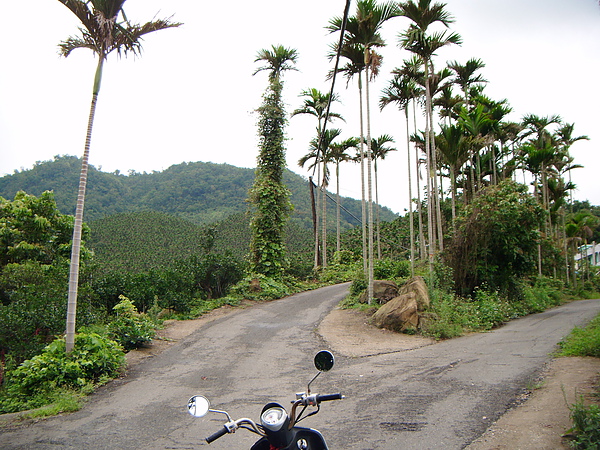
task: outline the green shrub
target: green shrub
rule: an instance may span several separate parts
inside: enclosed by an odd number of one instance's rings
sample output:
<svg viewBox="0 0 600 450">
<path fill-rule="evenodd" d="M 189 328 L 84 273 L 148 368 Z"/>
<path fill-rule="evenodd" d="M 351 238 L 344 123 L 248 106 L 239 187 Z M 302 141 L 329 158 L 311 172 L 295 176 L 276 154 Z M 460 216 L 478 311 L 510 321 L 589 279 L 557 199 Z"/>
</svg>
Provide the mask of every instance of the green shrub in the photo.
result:
<svg viewBox="0 0 600 450">
<path fill-rule="evenodd" d="M 139 313 L 133 303 L 126 297 L 120 296 L 121 301 L 113 308 L 117 315 L 116 319 L 109 324 L 108 328 L 110 336 L 124 347 L 125 350 L 130 350 L 138 348 L 151 341 L 155 335 L 155 327 L 151 319 L 145 314 Z"/>
<path fill-rule="evenodd" d="M 296 291 L 296 287 L 289 280 L 287 283 L 282 279 L 276 279 L 268 277 L 262 274 L 255 274 L 246 277 L 230 288 L 231 295 L 250 300 L 272 300 L 281 298 L 290 295 Z"/>
<path fill-rule="evenodd" d="M 320 275 L 320 281 L 327 284 L 332 284 L 350 281 L 360 276 L 362 272 L 362 267 L 359 263 L 345 264 L 340 264 L 334 263 L 323 269 Z"/>
<path fill-rule="evenodd" d="M 600 449 L 600 405 L 592 404 L 586 407 L 582 398 L 579 401 L 570 407 L 570 416 L 574 426 L 568 431 L 575 435 L 575 439 L 571 442 L 571 446 L 578 449 Z"/>
<path fill-rule="evenodd" d="M 383 259 L 375 261 L 373 269 L 374 273 L 374 278 L 378 280 L 393 280 L 399 278 L 405 278 L 410 276 L 410 265 L 408 261 L 397 261 L 390 259 Z"/>
<path fill-rule="evenodd" d="M 112 378 L 118 376 L 125 363 L 125 357 L 122 347 L 117 343 L 109 339 L 96 334 L 80 333 L 76 335 L 74 349 L 69 353 L 65 353 L 65 340 L 61 338 L 57 339 L 47 346 L 42 353 L 20 364 L 16 369 L 9 372 L 3 389 L 0 393 L 0 413 L 6 413 L 43 406 L 53 402 L 67 390 L 89 390 L 89 386 L 95 384 L 101 384 Z"/>
<path fill-rule="evenodd" d="M 362 292 L 366 290 L 368 286 L 368 281 L 361 270 L 354 279 L 353 279 L 349 289 L 351 296 L 359 296 Z"/>
</svg>

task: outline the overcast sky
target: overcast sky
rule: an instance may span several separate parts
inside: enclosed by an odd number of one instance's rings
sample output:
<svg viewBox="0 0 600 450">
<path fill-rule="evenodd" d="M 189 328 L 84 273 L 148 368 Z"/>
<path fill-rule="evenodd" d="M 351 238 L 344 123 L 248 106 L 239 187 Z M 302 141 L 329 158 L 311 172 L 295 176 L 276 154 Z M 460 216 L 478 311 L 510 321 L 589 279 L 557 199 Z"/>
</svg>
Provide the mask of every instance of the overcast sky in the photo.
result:
<svg viewBox="0 0 600 450">
<path fill-rule="evenodd" d="M 331 17 L 341 16 L 346 0 L 306 0 L 299 2 L 272 0 L 209 2 L 183 0 L 128 0 L 124 8 L 130 20 L 141 22 L 169 16 L 185 25 L 146 36 L 143 54 L 138 58 L 119 59 L 111 54 L 105 68 L 94 128 L 90 163 L 104 171 L 160 171 L 184 161 L 227 163 L 240 167 L 254 167 L 257 153 L 256 109 L 267 84 L 266 72 L 251 76 L 258 66 L 254 61 L 257 50 L 279 44 L 299 50 L 298 71 L 284 74 L 284 98 L 289 112 L 301 105 L 300 91 L 313 87 L 325 92 L 330 89 L 324 75 L 333 67 L 326 57 L 331 43 L 339 38 L 324 29 Z M 464 45 L 440 49 L 434 63 L 438 69 L 452 59 L 463 63 L 475 56 L 487 65 L 480 73 L 489 81 L 485 93 L 494 100 L 507 99 L 514 111 L 509 118 L 517 122 L 526 114 L 545 116 L 559 114 L 567 123 L 575 123 L 575 135 L 588 135 L 590 140 L 576 143 L 571 149 L 576 162 L 586 167 L 573 172 L 573 181 L 579 186 L 574 198 L 600 204 L 600 189 L 597 182 L 600 172 L 599 130 L 600 8 L 597 0 L 447 0 L 447 9 L 456 17 L 452 29 L 462 36 Z M 38 161 L 50 160 L 56 155 L 82 155 L 96 61 L 90 51 L 78 50 L 65 59 L 58 56 L 56 44 L 77 32 L 78 22 L 75 16 L 57 0 L 4 1 L 1 10 L 6 19 L 0 29 L 0 46 L 3 60 L 0 72 L 0 176 L 31 167 Z M 406 158 L 403 116 L 392 105 L 380 113 L 376 101 L 390 78 L 389 73 L 410 55 L 397 47 L 397 35 L 408 26 L 408 19 L 397 18 L 386 24 L 383 33 L 388 45 L 382 52 L 384 58 L 380 76 L 372 86 L 372 135 L 392 134 L 399 149 L 380 164 L 380 202 L 398 213 L 407 208 Z M 296 163 L 306 153 L 316 125 L 312 117 L 298 116 L 289 120 L 287 150 L 288 168 L 304 176 L 309 174 Z M 331 125 L 342 129 L 342 138 L 359 135 L 356 83 L 338 79 L 336 91 L 343 102 L 333 107 L 347 119 Z M 342 195 L 360 198 L 360 182 L 356 165 L 341 166 Z"/>
</svg>

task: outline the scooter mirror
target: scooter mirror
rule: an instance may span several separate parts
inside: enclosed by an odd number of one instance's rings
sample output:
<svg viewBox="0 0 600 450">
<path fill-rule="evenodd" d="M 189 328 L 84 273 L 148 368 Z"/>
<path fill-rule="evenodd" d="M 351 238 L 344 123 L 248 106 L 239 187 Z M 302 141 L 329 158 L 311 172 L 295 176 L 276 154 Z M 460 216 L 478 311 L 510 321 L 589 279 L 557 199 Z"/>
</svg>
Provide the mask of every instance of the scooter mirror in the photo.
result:
<svg viewBox="0 0 600 450">
<path fill-rule="evenodd" d="M 190 398 L 187 405 L 188 411 L 192 416 L 197 417 L 201 417 L 205 416 L 208 412 L 210 408 L 210 402 L 206 397 L 199 395 Z"/>
<path fill-rule="evenodd" d="M 314 359 L 314 363 L 316 368 L 321 372 L 326 372 L 332 369 L 334 362 L 334 355 L 328 351 L 324 350 L 317 353 Z"/>
</svg>

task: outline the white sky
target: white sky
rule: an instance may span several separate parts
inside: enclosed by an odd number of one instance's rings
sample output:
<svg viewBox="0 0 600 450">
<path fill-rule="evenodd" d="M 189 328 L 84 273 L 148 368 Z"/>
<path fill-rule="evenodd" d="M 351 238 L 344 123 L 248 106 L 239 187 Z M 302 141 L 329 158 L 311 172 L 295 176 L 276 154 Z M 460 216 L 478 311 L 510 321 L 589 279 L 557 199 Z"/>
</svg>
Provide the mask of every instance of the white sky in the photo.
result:
<svg viewBox="0 0 600 450">
<path fill-rule="evenodd" d="M 185 161 L 227 163 L 240 167 L 255 167 L 257 151 L 256 109 L 267 84 L 266 72 L 251 76 L 258 65 L 253 62 L 257 51 L 277 43 L 299 50 L 298 71 L 284 74 L 284 95 L 288 113 L 301 105 L 300 90 L 315 87 L 326 93 L 330 87 L 324 76 L 333 67 L 326 57 L 330 44 L 339 38 L 323 29 L 333 16 L 341 16 L 346 0 L 305 0 L 299 3 L 282 0 L 256 0 L 252 2 L 207 2 L 184 0 L 127 0 L 125 10 L 130 20 L 144 22 L 156 17 L 170 17 L 184 26 L 147 35 L 141 58 L 120 59 L 111 54 L 105 69 L 95 122 L 90 163 L 104 171 L 159 171 Z M 480 73 L 489 80 L 485 93 L 494 100 L 507 99 L 514 110 L 510 118 L 518 122 L 524 114 L 561 115 L 566 122 L 575 123 L 575 135 L 588 135 L 592 140 L 575 143 L 571 150 L 576 163 L 586 166 L 573 172 L 573 181 L 579 186 L 574 198 L 600 205 L 600 190 L 596 182 L 600 165 L 598 114 L 600 92 L 597 81 L 600 65 L 600 7 L 596 0 L 446 0 L 447 8 L 457 20 L 451 29 L 462 35 L 463 46 L 442 48 L 434 62 L 439 70 L 446 61 L 457 60 L 462 63 L 473 57 L 482 59 L 487 66 Z M 78 50 L 66 59 L 59 57 L 56 44 L 77 32 L 77 18 L 57 0 L 4 1 L 0 8 L 5 19 L 0 31 L 2 66 L 0 73 L 0 175 L 13 173 L 60 154 L 82 155 L 96 61 L 90 51 Z M 372 135 L 393 134 L 398 150 L 380 164 L 380 203 L 400 213 L 408 206 L 403 115 L 392 105 L 380 114 L 377 103 L 380 91 L 390 79 L 389 72 L 410 55 L 397 47 L 397 35 L 407 27 L 408 19 L 398 18 L 388 22 L 383 33 L 387 41 L 381 74 L 372 87 Z M 298 116 L 290 120 L 287 130 L 287 167 L 304 176 L 307 172 L 296 165 L 299 158 L 307 152 L 316 124 L 311 116 Z M 344 78 L 339 78 L 336 90 L 344 103 L 334 106 L 347 120 L 329 125 L 343 129 L 342 138 L 359 135 L 356 81 L 347 88 Z M 342 195 L 360 198 L 359 167 L 346 165 L 341 167 Z"/>
</svg>

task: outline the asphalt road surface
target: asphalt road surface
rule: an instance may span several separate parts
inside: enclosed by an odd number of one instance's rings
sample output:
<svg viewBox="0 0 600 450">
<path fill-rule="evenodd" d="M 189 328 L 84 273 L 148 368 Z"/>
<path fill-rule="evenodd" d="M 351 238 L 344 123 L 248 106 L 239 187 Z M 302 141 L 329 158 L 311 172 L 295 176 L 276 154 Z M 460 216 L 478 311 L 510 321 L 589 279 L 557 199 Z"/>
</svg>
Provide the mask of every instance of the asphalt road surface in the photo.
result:
<svg viewBox="0 0 600 450">
<path fill-rule="evenodd" d="M 136 365 L 125 379 L 113 382 L 98 391 L 79 412 L 12 429 L 0 430 L 0 449 L 189 449 L 201 447 L 215 449 L 247 449 L 258 437 L 244 430 L 223 437 L 208 446 L 203 438 L 222 428 L 224 416 L 212 413 L 201 419 L 191 417 L 186 410 L 186 402 L 192 394 L 202 394 L 210 399 L 212 408 L 228 411 L 234 418 L 247 417 L 257 420 L 263 405 L 273 400 L 287 406 L 316 373 L 312 361 L 317 351 L 327 347 L 316 331 L 318 324 L 346 293 L 348 284 L 323 288 L 233 312 L 209 323 L 158 356 Z M 323 403 L 319 414 L 300 423 L 321 430 L 331 449 L 461 449 L 474 440 L 527 390 L 531 388 L 558 341 L 574 327 L 584 325 L 600 311 L 600 300 L 585 300 L 571 303 L 542 313 L 515 320 L 493 332 L 474 334 L 413 350 L 356 358 L 337 357 L 333 370 L 320 375 L 312 386 L 313 392 L 326 393 L 342 392 L 345 400 Z"/>
</svg>

